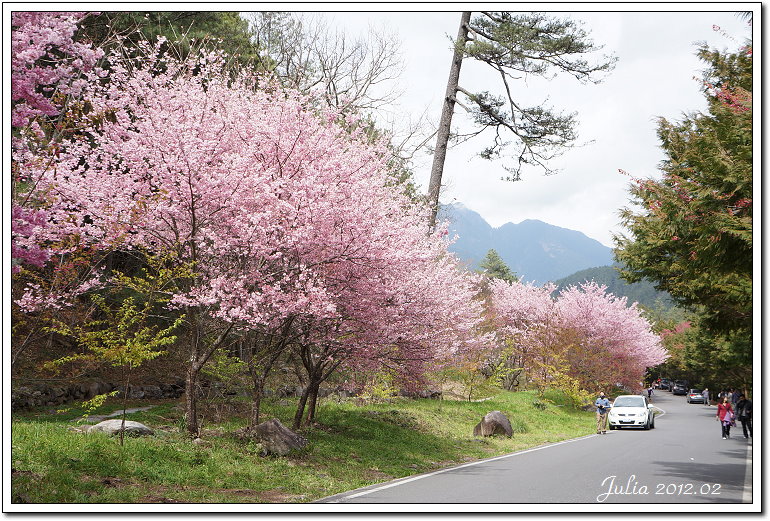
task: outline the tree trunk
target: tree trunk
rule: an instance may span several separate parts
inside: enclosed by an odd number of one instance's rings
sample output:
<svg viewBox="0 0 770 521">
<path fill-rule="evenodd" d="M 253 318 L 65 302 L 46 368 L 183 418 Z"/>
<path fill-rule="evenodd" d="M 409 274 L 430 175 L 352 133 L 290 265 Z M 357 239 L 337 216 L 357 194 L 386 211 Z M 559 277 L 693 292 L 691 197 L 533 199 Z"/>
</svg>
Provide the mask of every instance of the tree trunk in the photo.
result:
<svg viewBox="0 0 770 521">
<path fill-rule="evenodd" d="M 187 428 L 188 433 L 193 437 L 198 437 L 199 433 L 199 429 L 197 413 L 197 381 L 200 371 L 205 365 L 211 355 L 221 346 L 234 326 L 231 322 L 227 327 L 212 344 L 201 350 L 199 343 L 201 335 L 198 329 L 199 322 L 197 317 L 191 317 L 190 340 L 191 344 L 190 351 L 190 359 L 187 371 L 185 396 Z"/>
<path fill-rule="evenodd" d="M 253 382 L 253 399 L 251 419 L 251 426 L 256 427 L 259 423 L 261 403 L 267 379 L 275 363 L 284 351 L 288 340 L 289 329 L 294 319 L 289 319 L 286 324 L 280 337 L 276 340 L 273 335 L 266 335 L 263 339 L 255 338 L 248 352 L 248 358 L 247 362 L 248 370 Z"/>
<path fill-rule="evenodd" d="M 434 230 L 439 206 L 439 199 L 442 177 L 450 133 L 451 124 L 459 81 L 459 76 L 468 34 L 468 25 L 470 21 L 471 12 L 463 12 L 462 15 L 444 100 L 443 108 L 438 130 L 428 191 L 429 202 L 431 206 L 430 229 Z"/>
<path fill-rule="evenodd" d="M 302 420 L 306 406 L 310 390 L 310 385 L 305 387 L 305 388 L 300 398 L 297 409 L 292 426 L 292 430 L 298 430 L 302 424 Z"/>
<path fill-rule="evenodd" d="M 127 369 L 123 368 L 126 370 L 126 376 L 124 388 L 123 405 L 121 426 L 120 433 L 120 442 L 121 448 L 124 444 L 124 438 L 126 415 L 127 408 L 127 404 L 129 397 L 129 392 L 131 369 L 131 365 L 129 362 Z"/>
<path fill-rule="evenodd" d="M 317 401 L 320 387 L 320 381 L 314 381 L 309 387 L 310 390 L 309 397 L 308 413 L 306 419 L 306 425 L 310 425 L 315 419 Z"/>
<path fill-rule="evenodd" d="M 188 369 L 186 377 L 185 402 L 186 416 L 186 425 L 188 434 L 193 438 L 198 437 L 198 429 L 197 406 L 196 392 L 198 369 L 195 363 L 191 363 Z"/>
<path fill-rule="evenodd" d="M 253 375 L 254 384 L 253 393 L 253 399 L 250 426 L 255 427 L 259 424 L 261 403 L 264 387 L 264 379 Z"/>
</svg>

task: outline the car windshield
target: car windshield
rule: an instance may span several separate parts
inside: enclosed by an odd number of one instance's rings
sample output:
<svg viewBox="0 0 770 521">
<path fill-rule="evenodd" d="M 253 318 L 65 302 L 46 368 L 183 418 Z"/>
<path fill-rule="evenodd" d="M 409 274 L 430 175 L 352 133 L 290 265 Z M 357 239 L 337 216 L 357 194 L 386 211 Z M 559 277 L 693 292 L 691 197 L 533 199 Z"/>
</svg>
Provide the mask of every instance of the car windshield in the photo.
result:
<svg viewBox="0 0 770 521">
<path fill-rule="evenodd" d="M 644 397 L 639 396 L 620 396 L 615 399 L 613 407 L 645 407 Z"/>
<path fill-rule="evenodd" d="M 700 394 L 703 392 L 699 389 L 690 389 L 690 394 Z"/>
</svg>

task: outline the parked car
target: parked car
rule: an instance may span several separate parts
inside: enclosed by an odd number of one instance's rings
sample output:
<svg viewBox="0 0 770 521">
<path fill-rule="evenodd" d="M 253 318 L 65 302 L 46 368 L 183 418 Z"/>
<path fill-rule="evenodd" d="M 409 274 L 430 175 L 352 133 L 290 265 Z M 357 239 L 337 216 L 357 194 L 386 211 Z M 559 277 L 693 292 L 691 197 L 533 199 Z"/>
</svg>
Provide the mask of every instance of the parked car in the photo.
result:
<svg viewBox="0 0 770 521">
<path fill-rule="evenodd" d="M 653 406 L 648 402 L 647 397 L 639 395 L 623 395 L 616 397 L 608 414 L 608 424 L 610 430 L 620 429 L 622 427 L 638 427 L 648 430 L 655 427 L 654 418 Z"/>
<path fill-rule="evenodd" d="M 672 389 L 672 393 L 675 395 L 686 395 L 687 393 L 687 388 L 684 384 L 680 383 L 675 383 Z"/>
<path fill-rule="evenodd" d="M 670 391 L 673 383 L 670 379 L 666 378 L 664 378 L 660 380 L 659 389 L 663 390 Z"/>
<path fill-rule="evenodd" d="M 687 403 L 701 403 L 701 404 L 705 403 L 705 399 L 702 393 L 702 390 L 698 389 L 690 389 L 687 395 Z"/>
</svg>

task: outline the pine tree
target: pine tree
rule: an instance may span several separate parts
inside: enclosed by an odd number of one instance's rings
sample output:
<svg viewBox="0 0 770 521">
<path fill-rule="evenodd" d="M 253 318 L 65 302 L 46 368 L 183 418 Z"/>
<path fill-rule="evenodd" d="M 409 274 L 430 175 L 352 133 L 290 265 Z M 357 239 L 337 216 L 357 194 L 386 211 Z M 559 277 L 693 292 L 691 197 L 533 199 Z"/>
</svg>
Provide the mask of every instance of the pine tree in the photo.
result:
<svg viewBox="0 0 770 521">
<path fill-rule="evenodd" d="M 617 59 L 605 56 L 596 64 L 590 64 L 583 56 L 601 49 L 588 38 L 588 34 L 573 21 L 556 19 L 540 13 L 483 12 L 471 20 L 471 12 L 463 12 L 454 51 L 437 138 L 428 192 L 429 201 L 434 210 L 431 226 L 435 225 L 441 182 L 455 104 L 459 104 L 469 112 L 478 129 L 471 135 L 477 135 L 490 128 L 494 133 L 493 142 L 480 153 L 483 158 L 494 159 L 511 149 L 510 157 L 514 158 L 513 166 L 504 166 L 509 173 L 508 180 L 518 180 L 524 167 L 529 164 L 542 169 L 547 173 L 554 173 L 546 162 L 570 146 L 577 137 L 575 129 L 577 123 L 574 114 L 559 114 L 542 104 L 527 108 L 516 97 L 510 83 L 524 76 L 546 77 L 552 71 L 569 74 L 582 82 L 599 82 L 595 74 L 612 70 Z M 499 73 L 505 96 L 498 96 L 488 92 L 472 93 L 458 84 L 462 62 L 467 57 L 485 63 Z"/>
<path fill-rule="evenodd" d="M 520 280 L 500 256 L 494 249 L 490 249 L 487 253 L 485 257 L 481 262 L 479 271 L 483 273 L 491 279 L 500 279 L 509 282 L 517 282 Z"/>
</svg>

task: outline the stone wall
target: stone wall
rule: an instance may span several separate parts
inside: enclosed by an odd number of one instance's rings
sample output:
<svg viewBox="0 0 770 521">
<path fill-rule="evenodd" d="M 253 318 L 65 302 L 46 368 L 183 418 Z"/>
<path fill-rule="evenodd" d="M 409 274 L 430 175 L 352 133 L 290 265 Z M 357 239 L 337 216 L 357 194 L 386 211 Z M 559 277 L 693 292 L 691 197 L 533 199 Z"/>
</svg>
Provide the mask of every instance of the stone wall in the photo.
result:
<svg viewBox="0 0 770 521">
<path fill-rule="evenodd" d="M 11 394 L 11 403 L 12 411 L 26 410 L 38 406 L 56 406 L 92 398 L 97 395 L 119 390 L 119 397 L 123 396 L 124 386 L 97 381 L 83 383 L 54 385 L 46 384 L 28 384 L 13 386 Z M 129 385 L 128 392 L 128 399 L 177 399 L 185 393 L 185 385 L 183 381 L 172 383 Z M 292 398 L 301 396 L 305 388 L 298 386 L 285 385 L 272 390 L 264 389 L 264 397 Z M 319 397 L 323 398 L 333 395 L 343 398 L 355 397 L 357 393 L 339 388 L 328 388 L 322 387 L 319 391 Z M 430 398 L 437 399 L 441 397 L 441 391 L 430 390 L 415 392 L 399 391 L 397 395 L 413 398 Z M 215 394 L 230 395 L 236 393 L 222 389 L 216 384 L 210 384 L 203 382 L 201 386 L 202 394 Z M 249 389 L 244 389 L 237 394 L 248 395 Z"/>
<path fill-rule="evenodd" d="M 119 390 L 123 396 L 124 386 L 111 384 L 104 382 L 95 381 L 76 384 L 51 385 L 47 384 L 28 384 L 16 386 L 11 391 L 11 403 L 12 411 L 23 410 L 38 406 L 55 406 L 77 401 L 87 400 L 97 395 Z M 131 385 L 128 389 L 128 398 L 133 399 L 148 399 L 179 398 L 184 392 L 184 384 L 172 383 L 171 384 L 137 385 Z"/>
</svg>

